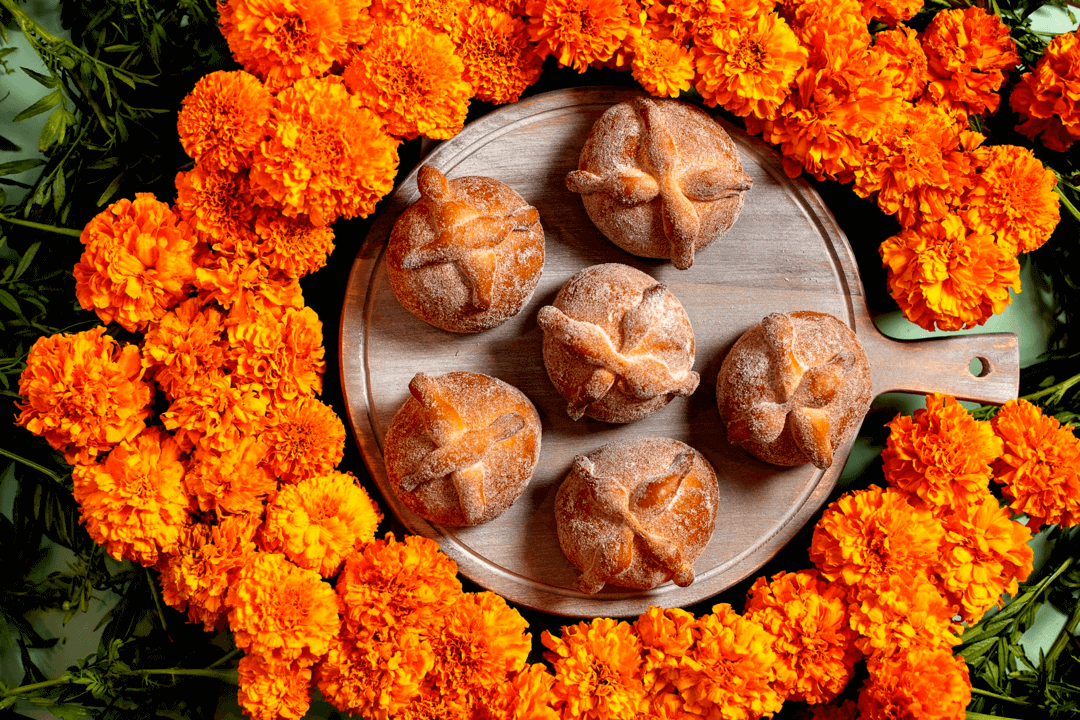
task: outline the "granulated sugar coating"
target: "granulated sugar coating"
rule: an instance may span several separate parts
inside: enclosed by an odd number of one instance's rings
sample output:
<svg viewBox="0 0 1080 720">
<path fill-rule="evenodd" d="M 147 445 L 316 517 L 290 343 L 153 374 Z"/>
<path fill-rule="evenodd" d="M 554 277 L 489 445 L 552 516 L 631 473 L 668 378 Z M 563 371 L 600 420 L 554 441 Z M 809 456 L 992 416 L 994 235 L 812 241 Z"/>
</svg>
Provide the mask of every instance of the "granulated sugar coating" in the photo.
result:
<svg viewBox="0 0 1080 720">
<path fill-rule="evenodd" d="M 852 330 L 834 316 L 806 310 L 788 314 L 774 313 L 744 333 L 725 358 L 717 380 L 717 403 L 730 441 L 764 461 L 789 467 L 810 462 L 824 469 L 831 464 L 834 449 L 846 443 L 859 428 L 872 400 L 870 366 L 861 344 Z"/>
<path fill-rule="evenodd" d="M 719 493 L 715 471 L 704 457 L 688 445 L 667 437 L 613 442 L 576 459 L 572 470 L 558 490 L 554 507 L 560 547 L 573 565 L 583 572 L 577 588 L 590 594 L 598 591 L 607 583 L 637 589 L 652 589 L 672 579 L 683 587 L 693 581 L 692 563 L 706 547 L 715 527 Z"/>
</svg>

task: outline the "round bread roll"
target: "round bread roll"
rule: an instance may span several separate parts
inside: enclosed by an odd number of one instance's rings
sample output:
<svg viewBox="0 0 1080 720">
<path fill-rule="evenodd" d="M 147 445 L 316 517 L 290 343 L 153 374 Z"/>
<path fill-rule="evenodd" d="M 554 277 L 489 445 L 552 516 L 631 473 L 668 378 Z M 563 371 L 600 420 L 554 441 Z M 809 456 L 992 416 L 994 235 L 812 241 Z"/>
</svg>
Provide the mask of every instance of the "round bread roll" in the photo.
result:
<svg viewBox="0 0 1080 720">
<path fill-rule="evenodd" d="M 416 179 L 421 198 L 403 212 L 393 227 L 387 246 L 388 276 L 395 296 L 408 311 L 425 322 L 445 330 L 461 333 L 478 332 L 495 327 L 519 312 L 531 296 L 541 276 L 544 260 L 544 234 L 537 211 L 507 185 L 491 178 L 472 176 L 448 180 L 433 166 L 422 166 Z"/>
<path fill-rule="evenodd" d="M 407 508 L 424 519 L 447 526 L 470 526 L 490 521 L 507 509 L 524 491 L 538 463 L 541 444 L 541 421 L 533 404 L 520 390 L 498 379 L 474 372 L 451 372 L 436 378 L 419 372 L 408 385 L 412 395 L 392 418 L 385 440 L 384 455 L 390 484 Z"/>
<path fill-rule="evenodd" d="M 584 414 L 603 422 L 625 423 L 640 419 L 666 405 L 675 396 L 689 396 L 698 387 L 699 375 L 691 370 L 695 353 L 694 333 L 688 317 L 679 300 L 664 286 L 645 273 L 625 265 L 613 263 L 588 267 L 574 275 L 559 292 L 552 305 L 541 308 L 537 320 L 544 332 L 543 356 L 547 373 L 560 394 L 568 400 L 567 414 L 576 421 Z"/>
<path fill-rule="evenodd" d="M 581 193 L 586 212 L 600 231 L 614 243 L 633 255 L 654 258 L 669 258 L 678 269 L 688 269 L 696 254 L 731 229 L 742 208 L 745 193 L 754 181 L 743 171 L 736 146 L 722 126 L 700 108 L 677 100 L 640 97 L 611 106 L 594 124 L 580 154 L 578 169 L 569 173 L 565 182 L 571 191 Z"/>
<path fill-rule="evenodd" d="M 847 325 L 830 314 L 810 311 L 771 314 L 741 336 L 724 360 L 717 381 L 717 402 L 729 441 L 765 461 L 776 465 L 793 466 L 809 462 L 822 469 L 831 466 L 834 449 L 843 445 L 857 432 L 872 400 L 871 368 L 859 339 Z"/>
<path fill-rule="evenodd" d="M 556 492 L 555 513 L 559 543 L 570 562 L 582 572 L 577 588 L 584 593 L 595 594 L 607 583 L 637 589 L 652 589 L 672 579 L 682 588 L 694 581 L 693 562 L 703 552 L 714 530 L 719 496 L 716 474 L 707 460 L 694 449 L 672 438 L 653 438 L 631 441 L 617 441 L 575 459 L 572 470 Z"/>
</svg>

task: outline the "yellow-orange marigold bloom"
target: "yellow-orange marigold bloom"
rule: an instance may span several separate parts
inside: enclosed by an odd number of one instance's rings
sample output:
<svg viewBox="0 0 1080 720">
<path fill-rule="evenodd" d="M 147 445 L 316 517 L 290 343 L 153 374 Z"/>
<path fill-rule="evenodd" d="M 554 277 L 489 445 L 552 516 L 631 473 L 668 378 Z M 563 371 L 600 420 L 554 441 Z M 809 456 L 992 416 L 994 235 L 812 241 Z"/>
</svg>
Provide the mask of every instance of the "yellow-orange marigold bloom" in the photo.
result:
<svg viewBox="0 0 1080 720">
<path fill-rule="evenodd" d="M 686 48 L 672 39 L 645 33 L 637 33 L 629 43 L 632 54 L 630 62 L 632 76 L 650 94 L 660 97 L 676 97 L 690 89 L 696 73 L 692 53 Z"/>
<path fill-rule="evenodd" d="M 1080 35 L 1074 32 L 1056 35 L 1050 42 L 1033 70 L 1021 76 L 1010 97 L 1010 106 L 1023 120 L 1015 129 L 1033 140 L 1037 137 L 1049 149 L 1064 153 L 1080 136 Z"/>
<path fill-rule="evenodd" d="M 358 19 L 361 3 L 354 0 L 331 2 L 324 0 L 219 0 L 218 7 L 220 28 L 234 57 L 246 70 L 262 79 L 272 91 L 279 91 L 301 78 L 318 77 L 331 69 L 332 64 L 346 52 L 349 39 L 344 32 Z"/>
<path fill-rule="evenodd" d="M 220 451 L 197 448 L 193 455 L 189 470 L 184 479 L 185 490 L 199 510 L 206 512 L 215 512 L 219 515 L 262 515 L 265 499 L 278 489 L 274 480 L 260 463 L 266 449 L 256 438 L 248 436 Z"/>
<path fill-rule="evenodd" d="M 201 166 L 219 168 L 235 173 L 250 165 L 252 151 L 263 138 L 272 100 L 271 94 L 256 77 L 244 71 L 214 71 L 199 79 L 191 91 L 184 99 L 177 121 L 180 141 L 186 153 Z"/>
<path fill-rule="evenodd" d="M 962 657 L 953 657 L 948 648 L 916 648 L 906 652 L 900 652 L 871 659 L 868 663 L 870 676 L 861 690 L 858 703 L 860 720 L 965 720 L 965 710 L 971 699 L 971 687 L 967 665 Z"/>
<path fill-rule="evenodd" d="M 334 248 L 334 232 L 331 226 L 317 226 L 304 217 L 289 218 L 275 211 L 263 208 L 258 211 L 254 224 L 254 232 L 258 239 L 255 251 L 262 262 L 273 271 L 277 271 L 289 279 L 298 279 L 325 266 L 328 258 Z"/>
<path fill-rule="evenodd" d="M 771 118 L 787 96 L 797 73 L 806 65 L 808 54 L 786 22 L 775 13 L 761 15 L 749 25 L 731 25 L 716 29 L 710 37 L 698 39 L 695 45 L 696 68 L 698 75 L 695 87 L 709 106 L 719 105 L 739 116 L 754 115 L 760 118 Z"/>
<path fill-rule="evenodd" d="M 989 422 L 978 421 L 952 397 L 934 393 L 926 397 L 926 408 L 917 410 L 910 416 L 897 415 L 888 425 L 890 435 L 882 455 L 885 477 L 893 487 L 917 497 L 932 508 L 958 506 L 981 501 L 985 494 L 992 474 L 990 464 L 1001 456 L 1003 446 Z"/>
<path fill-rule="evenodd" d="M 227 451 L 234 448 L 243 438 L 258 433 L 266 424 L 265 416 L 268 404 L 258 385 L 234 386 L 231 377 L 217 370 L 203 377 L 193 376 L 184 387 L 173 385 L 174 398 L 168 410 L 159 416 L 165 428 L 172 431 L 185 453 L 197 447 L 218 451 Z"/>
<path fill-rule="evenodd" d="M 685 658 L 695 640 L 696 617 L 692 614 L 679 608 L 665 609 L 651 606 L 648 611 L 640 616 L 634 623 L 633 627 L 642 644 L 644 651 L 641 675 L 647 694 L 655 696 L 667 690 L 673 690 Z"/>
<path fill-rule="evenodd" d="M 931 79 L 926 93 L 931 100 L 963 111 L 969 114 L 990 114 L 996 112 L 1001 100 L 997 92 L 1004 80 L 1004 72 L 1013 69 L 1019 61 L 1015 43 L 1010 36 L 1008 26 L 997 16 L 977 7 L 938 11 L 920 37 L 927 59 Z"/>
<path fill-rule="evenodd" d="M 510 678 L 509 682 L 499 683 L 480 714 L 480 718 L 495 720 L 558 720 L 561 716 L 553 707 L 555 696 L 552 690 L 555 678 L 543 664 L 537 663 L 525 667 Z"/>
<path fill-rule="evenodd" d="M 1033 550 L 1028 544 L 1032 536 L 1031 530 L 1021 523 L 1013 521 L 1008 510 L 999 506 L 997 498 L 987 491 L 980 501 L 941 510 L 939 516 L 946 531 L 938 573 L 941 577 L 943 589 L 951 603 L 959 606 L 962 619 L 970 626 L 978 622 L 986 611 L 1000 603 L 1002 593 L 1016 594 L 1019 581 L 1025 581 L 1032 570 Z"/>
<path fill-rule="evenodd" d="M 585 71 L 593 62 L 605 62 L 620 49 L 629 30 L 630 21 L 625 0 L 530 0 L 527 4 L 529 19 L 528 31 L 530 39 L 536 43 L 542 56 L 554 55 L 561 67 L 572 67 L 580 73 Z"/>
<path fill-rule="evenodd" d="M 891 576 L 927 577 L 935 565 L 944 533 L 942 526 L 928 510 L 911 507 L 904 494 L 896 490 L 871 486 L 867 489 L 845 494 L 828 506 L 814 530 L 810 552 L 810 558 L 827 581 L 840 581 L 849 586 L 859 585 L 871 589 L 883 586 Z"/>
<path fill-rule="evenodd" d="M 545 630 L 540 637 L 547 650 L 545 657 L 552 665 L 556 680 L 552 689 L 565 716 L 586 720 L 613 720 L 617 718 L 632 718 L 647 708 L 647 698 L 639 674 L 642 645 L 629 624 L 605 618 L 596 618 L 589 623 L 581 622 L 573 626 L 564 627 L 562 636 L 557 638 Z"/>
<path fill-rule="evenodd" d="M 965 208 L 963 215 L 966 224 L 984 234 L 993 235 L 998 244 L 1014 254 L 1032 251 L 1043 245 L 1050 237 L 1060 220 L 1059 197 L 1055 190 L 1057 179 L 1053 170 L 1044 166 L 1029 149 L 1010 145 L 994 145 L 974 150 L 977 170 L 973 186 L 964 198 Z"/>
<path fill-rule="evenodd" d="M 860 586 L 853 587 L 851 608 L 851 625 L 861 636 L 855 643 L 866 655 L 887 654 L 915 647 L 950 647 L 960 642 L 959 633 L 962 627 L 952 621 L 957 610 L 932 582 L 924 578 L 905 575 L 891 575 L 885 583 L 872 588 Z"/>
<path fill-rule="evenodd" d="M 406 139 L 412 139 L 422 135 L 435 139 L 446 139 L 454 136 L 463 125 L 472 91 L 471 85 L 463 79 L 464 66 L 449 35 L 431 31 L 419 26 L 390 26 L 378 28 L 371 40 L 346 67 L 343 77 L 346 85 L 360 104 L 377 114 L 386 125 L 386 133 Z"/>
<path fill-rule="evenodd" d="M 176 210 L 198 238 L 212 247 L 219 255 L 249 257 L 256 239 L 253 229 L 254 212 L 253 199 L 246 174 L 198 164 L 191 171 L 177 173 L 175 181 L 177 191 Z"/>
<path fill-rule="evenodd" d="M 365 217 L 372 212 L 377 201 L 391 190 L 398 163 L 397 141 L 386 134 L 384 120 L 371 111 L 360 106 L 337 77 L 301 80 L 276 96 L 266 138 L 254 152 L 250 177 L 253 189 L 267 194 L 285 216 L 307 215 L 316 225 L 327 225 L 339 218 Z"/>
<path fill-rule="evenodd" d="M 718 26 L 732 22 L 732 10 L 724 0 L 669 0 L 665 2 L 647 2 L 642 4 L 646 14 L 645 27 L 649 32 L 659 37 L 668 38 L 684 46 L 690 44 L 697 34 L 705 38 Z"/>
<path fill-rule="evenodd" d="M 1059 524 L 1064 527 L 1070 527 L 1080 522 L 1080 444 L 1071 425 L 1063 425 L 1055 418 L 1045 415 L 1039 407 L 1025 400 L 1008 401 L 992 421 L 994 430 L 1004 443 L 1004 451 L 993 467 L 995 480 L 1003 485 L 1002 491 L 1014 512 L 1029 516 L 1027 526 L 1035 533 L 1044 524 Z"/>
<path fill-rule="evenodd" d="M 237 699 L 240 706 L 251 720 L 301 720 L 306 714 L 310 706 L 311 668 L 297 662 L 286 662 L 262 654 L 249 654 L 242 657 L 238 664 L 238 686 Z"/>
<path fill-rule="evenodd" d="M 73 467 L 74 497 L 79 504 L 82 521 L 91 537 L 116 560 L 131 560 L 146 566 L 155 565 L 160 555 L 176 551 L 181 529 L 188 519 L 187 500 L 182 487 L 185 468 L 180 448 L 169 435 L 152 426 L 133 439 L 119 443 L 102 463 L 78 464 Z"/>
<path fill-rule="evenodd" d="M 773 647 L 778 657 L 777 668 L 778 692 L 784 697 L 813 704 L 830 702 L 842 691 L 852 676 L 855 664 L 862 656 L 855 644 L 856 634 L 849 625 L 846 590 L 843 585 L 826 583 L 815 570 L 794 573 L 779 572 L 769 581 L 760 576 L 749 591 L 745 612 L 746 617 L 759 623 L 777 638 Z"/>
<path fill-rule="evenodd" d="M 464 29 L 461 15 L 470 5 L 469 0 L 373 0 L 370 9 L 370 17 L 377 25 L 409 25 L 420 26 L 436 33 L 445 33 L 453 37 Z"/>
<path fill-rule="evenodd" d="M 343 712 L 367 718 L 395 718 L 420 692 L 420 686 L 434 662 L 430 644 L 422 638 L 416 628 L 406 626 L 397 628 L 383 639 L 369 638 L 359 643 L 349 633 L 342 633 L 331 639 L 327 655 L 315 667 L 315 681 L 327 701 Z"/>
<path fill-rule="evenodd" d="M 981 325 L 994 314 L 1000 313 L 1011 301 L 1009 290 L 1020 291 L 1019 264 L 1015 256 L 997 244 L 993 236 L 969 231 L 959 217 L 949 214 L 942 219 L 907 228 L 882 243 L 880 252 L 884 265 L 888 267 L 888 289 L 908 319 L 925 329 L 957 330 Z"/>
<path fill-rule="evenodd" d="M 471 4 L 462 13 L 461 29 L 455 39 L 457 54 L 464 62 L 463 80 L 470 84 L 477 99 L 498 104 L 514 102 L 528 86 L 534 83 L 540 76 L 542 61 L 534 46 L 528 43 L 524 20 L 503 10 L 483 4 Z"/>
<path fill-rule="evenodd" d="M 409 535 L 401 543 L 389 532 L 385 538 L 366 545 L 360 552 L 349 557 L 337 582 L 337 591 L 344 603 L 346 625 L 358 638 L 359 643 L 372 636 L 386 637 L 401 627 L 425 628 L 432 626 L 461 592 L 456 563 L 440 552 L 435 542 L 421 536 Z"/>
<path fill-rule="evenodd" d="M 122 346 L 104 333 L 105 328 L 101 326 L 75 334 L 62 334 L 39 338 L 30 349 L 19 383 L 19 391 L 22 401 L 16 423 L 34 434 L 45 438 L 53 448 L 62 452 L 69 463 L 90 463 L 122 441 L 134 439 L 145 428 L 153 393 L 151 385 L 144 381 L 138 346 Z"/>
<path fill-rule="evenodd" d="M 925 54 L 918 40 L 918 34 L 912 29 L 901 25 L 895 28 L 879 32 L 874 35 L 874 45 L 870 52 L 884 60 L 883 74 L 887 76 L 890 83 L 899 90 L 905 100 L 915 100 L 922 95 L 929 80 L 928 62 Z"/>
<path fill-rule="evenodd" d="M 866 20 L 879 20 L 893 27 L 898 22 L 911 19 L 924 6 L 924 0 L 862 0 L 863 12 Z"/>
<path fill-rule="evenodd" d="M 260 654 L 280 661 L 297 662 L 302 666 L 310 666 L 328 652 L 331 641 L 340 631 L 339 601 L 334 589 L 315 572 L 297 567 L 282 555 L 275 553 L 257 553 L 241 571 L 227 598 L 229 624 L 237 647 L 251 654 Z"/>
<path fill-rule="evenodd" d="M 76 282 L 76 296 L 83 308 L 94 311 L 104 323 L 117 322 L 130 332 L 141 331 L 149 321 L 158 319 L 187 296 L 189 285 L 196 275 L 193 260 L 196 238 L 187 225 L 181 221 L 169 206 L 157 200 L 152 193 L 137 193 L 134 201 L 123 199 L 111 204 L 86 225 L 80 237 L 85 249 L 73 272 Z"/>
<path fill-rule="evenodd" d="M 204 382 L 207 376 L 220 371 L 224 363 L 225 354 L 223 314 L 213 306 L 205 305 L 196 298 L 190 298 L 167 313 L 157 322 L 149 324 L 142 346 L 142 365 L 170 400 L 185 393 L 188 386 L 194 382 Z"/>
<path fill-rule="evenodd" d="M 232 371 L 232 380 L 235 385 L 256 384 L 260 386 L 265 397 L 275 403 L 321 392 L 325 350 L 322 343 L 322 325 L 316 313 L 309 306 L 297 310 L 289 307 L 280 320 L 268 315 L 257 315 L 239 322 L 228 329 L 230 349 L 227 360 Z"/>
<path fill-rule="evenodd" d="M 823 69 L 836 73 L 851 69 L 863 64 L 872 39 L 862 12 L 862 0 L 800 0 L 782 3 L 778 10 L 791 26 L 801 43 L 809 52 L 809 66 L 815 69 Z"/>
<path fill-rule="evenodd" d="M 263 532 L 263 544 L 267 549 L 281 552 L 300 567 L 314 570 L 328 578 L 336 575 L 348 552 L 372 540 L 381 515 L 370 497 L 351 473 L 332 472 L 326 475 L 311 477 L 282 488 L 268 507 Z"/>
<path fill-rule="evenodd" d="M 677 685 L 685 701 L 686 710 L 693 714 L 735 720 L 755 720 L 765 715 L 770 716 L 779 710 L 783 701 L 776 687 L 777 656 L 773 649 L 775 637 L 754 620 L 739 616 L 727 603 L 713 606 L 712 612 L 699 618 L 695 632 L 696 640 Z"/>
<path fill-rule="evenodd" d="M 346 433 L 343 423 L 331 407 L 311 397 L 299 397 L 292 400 L 274 403 L 267 419 L 267 425 L 260 438 L 268 450 L 263 462 L 268 469 L 282 484 L 295 483 L 305 478 L 331 474 L 343 457 Z"/>
<path fill-rule="evenodd" d="M 288 308 L 300 309 L 305 306 L 298 279 L 288 277 L 258 260 L 249 262 L 242 259 L 214 257 L 205 266 L 197 268 L 195 284 L 199 291 L 199 298 L 205 302 L 215 301 L 230 312 L 226 325 L 233 325 L 247 317 L 267 315 L 280 319 Z"/>
<path fill-rule="evenodd" d="M 183 528 L 175 554 L 162 557 L 157 566 L 160 576 L 163 600 L 171 607 L 182 612 L 186 610 L 190 623 L 202 622 L 207 631 L 225 629 L 225 597 L 235 583 L 240 570 L 256 551 L 254 539 L 262 518 L 256 515 L 225 516 L 213 527 L 200 523 Z"/>
</svg>

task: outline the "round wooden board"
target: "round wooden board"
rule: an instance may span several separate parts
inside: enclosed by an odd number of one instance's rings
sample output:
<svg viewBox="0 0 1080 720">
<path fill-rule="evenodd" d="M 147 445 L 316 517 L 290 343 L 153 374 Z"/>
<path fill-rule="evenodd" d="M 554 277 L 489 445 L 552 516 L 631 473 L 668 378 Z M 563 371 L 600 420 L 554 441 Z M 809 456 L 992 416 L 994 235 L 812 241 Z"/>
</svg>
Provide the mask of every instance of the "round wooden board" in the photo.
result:
<svg viewBox="0 0 1080 720">
<path fill-rule="evenodd" d="M 811 310 L 831 313 L 850 325 L 862 340 L 872 365 L 874 395 L 892 391 L 945 392 L 966 399 L 1000 403 L 1016 396 L 1019 377 L 1019 350 L 1013 334 L 969 335 L 906 343 L 884 338 L 870 320 L 852 250 L 828 209 L 807 182 L 788 179 L 773 148 L 725 123 L 754 182 L 732 231 L 696 256 L 693 268 L 680 272 L 668 262 L 632 257 L 605 239 L 588 219 L 579 196 L 565 189 L 564 176 L 577 167 L 578 154 L 594 121 L 611 105 L 639 94 L 617 87 L 556 90 L 500 109 L 472 123 L 425 159 L 450 178 L 479 174 L 504 181 L 538 209 L 546 237 L 546 260 L 540 284 L 522 312 L 494 330 L 461 336 L 428 326 L 401 308 L 389 286 L 383 249 L 399 213 L 418 198 L 415 169 L 381 209 L 352 267 L 341 322 L 341 376 L 353 431 L 386 505 L 411 531 L 435 539 L 467 578 L 515 603 L 565 617 L 635 616 L 652 606 L 687 606 L 719 593 L 757 570 L 787 542 L 826 501 L 852 446 L 838 448 L 831 469 L 772 467 L 727 444 L 715 403 L 715 379 L 726 352 L 745 330 L 772 312 Z M 684 589 L 671 583 L 645 592 L 609 586 L 592 597 L 573 590 L 578 575 L 559 548 L 553 513 L 554 495 L 575 457 L 616 439 L 672 436 L 700 450 L 716 469 L 721 492 L 715 534 L 695 565 L 696 581 Z M 638 422 L 616 427 L 586 418 L 571 422 L 543 367 L 536 311 L 553 300 L 560 287 L 580 269 L 603 262 L 621 262 L 640 269 L 664 283 L 682 302 L 695 328 L 697 351 L 695 367 L 703 379 L 697 392 Z M 536 472 L 523 496 L 496 520 L 470 529 L 434 526 L 407 511 L 389 488 L 381 448 L 388 424 L 409 395 L 407 384 L 417 371 L 436 374 L 457 370 L 481 371 L 518 387 L 535 403 L 543 423 L 542 453 Z M 983 375 L 975 378 L 967 368 L 975 356 L 983 360 Z"/>
</svg>

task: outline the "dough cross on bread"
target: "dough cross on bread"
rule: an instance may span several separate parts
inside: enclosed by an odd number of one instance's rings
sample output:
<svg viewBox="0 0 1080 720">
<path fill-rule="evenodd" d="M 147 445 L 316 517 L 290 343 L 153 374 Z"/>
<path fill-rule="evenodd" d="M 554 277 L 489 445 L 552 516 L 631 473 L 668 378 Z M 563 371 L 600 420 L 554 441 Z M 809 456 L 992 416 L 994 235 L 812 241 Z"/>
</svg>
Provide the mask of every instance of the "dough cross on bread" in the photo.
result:
<svg viewBox="0 0 1080 720">
<path fill-rule="evenodd" d="M 669 508 L 684 479 L 692 472 L 695 457 L 693 451 L 684 451 L 677 456 L 663 474 L 646 478 L 630 493 L 618 479 L 596 476 L 593 462 L 585 456 L 576 457 L 573 469 L 592 487 L 595 498 L 603 514 L 614 523 L 611 537 L 597 543 L 596 549 L 578 582 L 580 591 L 590 594 L 598 592 L 608 580 L 625 571 L 633 561 L 634 537 L 641 538 L 649 552 L 660 565 L 672 573 L 676 586 L 685 587 L 693 582 L 694 576 L 692 565 L 684 560 L 681 550 L 666 538 L 646 529 L 642 523 L 653 521 Z"/>
<path fill-rule="evenodd" d="M 732 442 L 740 443 L 750 436 L 753 428 L 757 428 L 757 439 L 767 443 L 776 441 L 790 420 L 794 440 L 815 466 L 823 469 L 831 466 L 833 451 L 828 414 L 824 410 L 836 397 L 845 376 L 855 368 L 856 358 L 852 350 L 842 350 L 826 362 L 813 367 L 806 367 L 796 354 L 794 325 L 788 315 L 773 313 L 761 321 L 767 349 L 774 373 L 775 386 L 778 390 L 778 402 L 762 400 L 734 418 L 727 429 Z"/>
<path fill-rule="evenodd" d="M 524 428 L 525 419 L 516 412 L 505 413 L 484 427 L 469 430 L 458 412 L 442 393 L 436 380 L 424 373 L 418 373 L 409 384 L 410 393 L 421 403 L 428 434 L 437 447 L 423 458 L 415 470 L 401 480 L 401 488 L 408 493 L 420 485 L 449 475 L 458 493 L 460 503 L 467 522 L 475 523 L 485 512 L 483 456 L 497 443 L 512 437 Z"/>
<path fill-rule="evenodd" d="M 409 251 L 402 260 L 402 269 L 413 270 L 432 264 L 455 263 L 471 292 L 470 302 L 478 309 L 485 310 L 491 306 L 497 259 L 495 249 L 515 231 L 528 231 L 539 222 L 539 214 L 533 206 L 525 206 L 504 217 L 484 215 L 476 205 L 461 199 L 451 189 L 445 176 L 433 167 L 426 165 L 419 170 L 417 182 L 421 196 L 429 201 L 431 208 L 428 220 L 435 237 L 427 244 Z"/>
<path fill-rule="evenodd" d="M 677 372 L 653 353 L 671 348 L 671 341 L 663 339 L 664 333 L 649 332 L 660 323 L 664 313 L 664 300 L 668 290 L 663 284 L 658 283 L 644 290 L 641 302 L 626 311 L 622 321 L 622 342 L 617 350 L 605 329 L 590 322 L 573 319 L 554 306 L 546 306 L 539 311 L 537 320 L 542 329 L 588 363 L 597 366 L 584 383 L 574 390 L 568 402 L 568 413 L 573 420 L 579 419 L 590 405 L 604 397 L 618 378 L 622 378 L 631 395 L 644 400 L 668 393 L 683 396 L 692 395 L 700 380 L 698 373 L 691 371 Z"/>
</svg>

